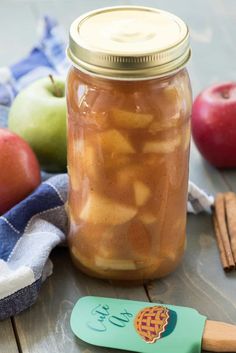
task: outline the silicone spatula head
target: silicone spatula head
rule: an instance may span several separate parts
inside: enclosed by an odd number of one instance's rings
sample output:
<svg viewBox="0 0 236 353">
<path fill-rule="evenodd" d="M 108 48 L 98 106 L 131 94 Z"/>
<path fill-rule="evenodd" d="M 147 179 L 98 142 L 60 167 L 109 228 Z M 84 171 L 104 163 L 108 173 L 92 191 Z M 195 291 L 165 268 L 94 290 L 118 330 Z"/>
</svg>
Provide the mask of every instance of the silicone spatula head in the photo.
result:
<svg viewBox="0 0 236 353">
<path fill-rule="evenodd" d="M 206 318 L 198 313 L 196 310 L 190 308 L 154 303 L 115 299 L 91 296 L 87 296 L 78 300 L 72 312 L 71 319 L 71 327 L 75 335 L 84 341 L 94 345 L 143 353 L 200 353 L 202 339 Z"/>
</svg>

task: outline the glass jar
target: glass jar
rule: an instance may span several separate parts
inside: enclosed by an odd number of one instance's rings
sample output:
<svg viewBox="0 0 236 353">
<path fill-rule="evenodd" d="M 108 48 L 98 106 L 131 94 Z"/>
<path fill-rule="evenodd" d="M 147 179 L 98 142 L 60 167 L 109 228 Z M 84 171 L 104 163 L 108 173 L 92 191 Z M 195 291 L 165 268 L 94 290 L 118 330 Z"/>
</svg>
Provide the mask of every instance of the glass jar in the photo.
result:
<svg viewBox="0 0 236 353">
<path fill-rule="evenodd" d="M 71 27 L 68 54 L 73 64 L 68 74 L 67 89 L 68 123 L 68 158 L 69 192 L 68 209 L 70 224 L 68 239 L 70 251 L 73 261 L 78 268 L 92 276 L 114 280 L 129 281 L 143 281 L 164 276 L 173 271 L 180 262 L 185 246 L 186 211 L 190 133 L 191 91 L 188 73 L 184 67 L 190 55 L 187 26 L 180 19 L 171 14 L 159 10 L 141 7 L 115 7 L 98 10 L 87 14 L 76 20 Z"/>
</svg>

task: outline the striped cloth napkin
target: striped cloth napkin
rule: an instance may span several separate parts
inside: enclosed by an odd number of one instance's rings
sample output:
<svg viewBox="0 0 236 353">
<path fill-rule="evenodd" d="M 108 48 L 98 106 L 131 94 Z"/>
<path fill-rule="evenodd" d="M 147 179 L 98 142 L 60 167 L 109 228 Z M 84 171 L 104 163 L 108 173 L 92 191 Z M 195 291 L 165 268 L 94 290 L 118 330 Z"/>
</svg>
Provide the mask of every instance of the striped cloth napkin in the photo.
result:
<svg viewBox="0 0 236 353">
<path fill-rule="evenodd" d="M 65 243 L 67 231 L 67 217 L 64 206 L 67 199 L 68 178 L 66 174 L 62 174 L 50 178 L 45 181 L 28 197 L 5 214 L 0 217 L 0 321 L 18 313 L 32 305 L 36 300 L 43 281 L 52 273 L 52 264 L 49 257 L 51 251 L 56 245 Z M 46 17 L 41 22 L 39 44 L 33 49 L 27 58 L 7 68 L 0 69 L 0 126 L 6 126 L 8 110 L 16 94 L 23 88 L 36 79 L 46 76 L 50 73 L 65 76 L 69 65 L 65 56 L 65 40 L 63 32 L 53 19 Z M 208 195 L 190 181 L 188 199 L 188 211 L 194 213 L 205 211 L 210 212 L 214 197 Z"/>
</svg>

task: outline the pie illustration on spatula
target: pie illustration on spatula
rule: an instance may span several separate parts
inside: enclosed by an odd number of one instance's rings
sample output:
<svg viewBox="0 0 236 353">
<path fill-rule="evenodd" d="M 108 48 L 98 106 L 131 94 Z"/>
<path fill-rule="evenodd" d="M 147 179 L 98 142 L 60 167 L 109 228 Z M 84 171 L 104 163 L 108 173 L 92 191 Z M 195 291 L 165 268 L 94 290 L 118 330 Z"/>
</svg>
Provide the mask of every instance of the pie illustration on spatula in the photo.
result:
<svg viewBox="0 0 236 353">
<path fill-rule="evenodd" d="M 174 330 L 173 321 L 171 325 L 172 326 L 168 333 L 165 331 L 167 330 L 171 320 L 171 313 L 172 311 L 167 308 L 163 306 L 153 306 L 151 307 L 146 307 L 139 311 L 135 317 L 134 324 L 136 331 L 143 340 L 147 343 L 154 343 L 162 337 L 165 333 L 169 334 Z M 176 318 L 175 323 L 176 325 Z"/>
</svg>

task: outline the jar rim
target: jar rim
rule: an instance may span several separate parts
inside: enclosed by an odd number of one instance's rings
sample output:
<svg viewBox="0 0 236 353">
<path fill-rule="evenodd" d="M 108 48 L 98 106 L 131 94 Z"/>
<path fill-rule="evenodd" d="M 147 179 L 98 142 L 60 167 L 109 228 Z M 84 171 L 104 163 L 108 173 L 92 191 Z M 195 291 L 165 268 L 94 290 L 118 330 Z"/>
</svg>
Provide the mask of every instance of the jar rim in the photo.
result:
<svg viewBox="0 0 236 353">
<path fill-rule="evenodd" d="M 179 70 L 185 66 L 191 55 L 189 40 L 189 31 L 187 25 L 178 17 L 168 12 L 161 10 L 148 7 L 138 6 L 117 6 L 99 9 L 86 13 L 75 20 L 70 27 L 69 44 L 67 50 L 67 56 L 71 60 L 72 64 L 80 70 L 97 76 L 101 76 L 112 79 L 130 80 L 164 76 Z M 109 30 L 112 26 L 116 30 Z"/>
</svg>

